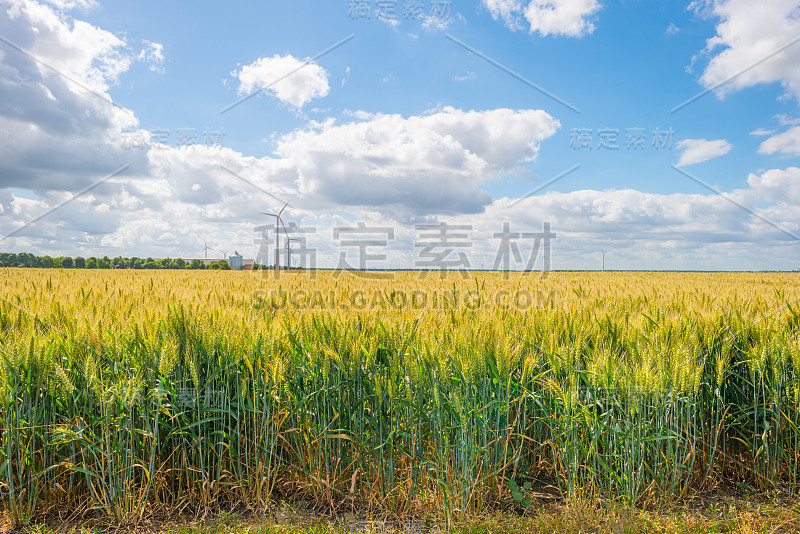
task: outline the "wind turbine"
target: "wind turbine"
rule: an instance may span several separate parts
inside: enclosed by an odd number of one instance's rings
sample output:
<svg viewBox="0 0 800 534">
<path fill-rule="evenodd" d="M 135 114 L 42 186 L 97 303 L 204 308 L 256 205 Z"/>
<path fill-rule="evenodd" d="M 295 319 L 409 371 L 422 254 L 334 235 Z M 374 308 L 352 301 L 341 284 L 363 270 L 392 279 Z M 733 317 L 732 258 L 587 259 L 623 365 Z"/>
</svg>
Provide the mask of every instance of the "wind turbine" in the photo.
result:
<svg viewBox="0 0 800 534">
<path fill-rule="evenodd" d="M 298 239 L 289 237 L 287 232 L 286 242 L 287 264 L 287 268 L 292 268 L 291 259 L 291 255 L 293 251 L 291 247 L 291 242 L 298 241 Z M 284 230 L 286 234 L 286 229 L 284 225 Z"/>
<path fill-rule="evenodd" d="M 207 259 L 207 253 L 209 249 L 208 245 L 207 247 L 207 242 L 204 242 L 204 246 L 205 245 L 203 250 L 205 259 Z"/>
<path fill-rule="evenodd" d="M 221 251 L 223 255 L 223 259 L 227 259 L 227 254 L 228 250 L 221 250 L 220 253 Z"/>
<path fill-rule="evenodd" d="M 602 258 L 602 270 L 604 273 L 604 260 L 606 252 L 605 250 L 601 250 Z"/>
<path fill-rule="evenodd" d="M 274 217 L 276 218 L 275 229 L 275 260 L 274 269 L 277 273 L 280 268 L 279 264 L 280 250 L 279 235 L 281 220 L 281 216 L 283 212 L 288 205 L 288 201 L 280 210 L 277 214 L 262 212 L 260 213 L 265 215 Z"/>
</svg>

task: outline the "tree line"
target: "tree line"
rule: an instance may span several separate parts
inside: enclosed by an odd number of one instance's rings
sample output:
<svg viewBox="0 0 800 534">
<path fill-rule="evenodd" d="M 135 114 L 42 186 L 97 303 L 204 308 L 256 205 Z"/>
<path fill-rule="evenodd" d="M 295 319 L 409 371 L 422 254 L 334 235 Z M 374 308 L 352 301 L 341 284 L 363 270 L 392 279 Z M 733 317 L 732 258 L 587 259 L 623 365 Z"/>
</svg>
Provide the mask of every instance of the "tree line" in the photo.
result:
<svg viewBox="0 0 800 534">
<path fill-rule="evenodd" d="M 101 258 L 93 257 L 84 258 L 79 256 L 74 258 L 67 256 L 62 257 L 38 256 L 31 253 L 0 253 L 0 267 L 54 268 L 118 269 L 201 269 L 230 270 L 230 266 L 227 260 L 212 261 L 207 267 L 200 258 L 189 261 L 180 258 L 174 259 L 166 258 L 155 260 L 149 257 L 145 259 L 134 257 L 129 258 L 123 257 L 116 257 L 112 259 L 107 256 Z"/>
</svg>

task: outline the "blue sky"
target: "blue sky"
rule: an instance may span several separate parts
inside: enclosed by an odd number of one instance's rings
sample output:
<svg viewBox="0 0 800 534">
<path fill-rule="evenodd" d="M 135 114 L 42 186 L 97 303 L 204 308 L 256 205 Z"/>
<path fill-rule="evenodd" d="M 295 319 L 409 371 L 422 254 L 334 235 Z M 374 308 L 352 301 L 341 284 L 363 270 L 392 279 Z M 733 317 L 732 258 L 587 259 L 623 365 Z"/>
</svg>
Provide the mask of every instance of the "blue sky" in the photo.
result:
<svg viewBox="0 0 800 534">
<path fill-rule="evenodd" d="M 443 15 L 431 14 L 435 2 L 423 0 L 420 20 L 405 19 L 406 2 L 263 2 L 221 6 L 217 3 L 52 1 L 10 0 L 0 8 L 0 87 L 7 105 L 0 105 L 0 135 L 7 138 L 0 165 L 0 227 L 3 250 L 79 255 L 196 256 L 206 240 L 218 251 L 236 248 L 249 257 L 265 253 L 254 228 L 265 221 L 257 213 L 278 207 L 272 194 L 290 202 L 286 219 L 316 229 L 311 243 L 326 266 L 339 254 L 331 229 L 359 221 L 397 228 L 397 238 L 387 245 L 388 264 L 410 266 L 415 263 L 415 223 L 471 224 L 472 265 L 491 263 L 497 245 L 491 238 L 505 219 L 521 230 L 538 230 L 548 220 L 559 235 L 553 247 L 553 268 L 597 268 L 599 248 L 612 249 L 606 263 L 617 268 L 732 269 L 798 269 L 800 224 L 800 131 L 797 106 L 800 90 L 800 3 L 774 0 L 753 6 L 743 1 L 492 0 L 436 2 Z M 26 223 L 127 163 L 126 171 L 30 226 Z M 514 202 L 578 164 L 579 168 L 522 201 Z M 625 147 L 635 128 L 645 138 L 638 150 Z M 395 20 L 378 19 L 380 8 L 394 6 Z M 305 66 L 301 63 L 351 36 L 347 41 Z M 223 108 L 254 92 L 259 94 L 222 113 Z M 618 149 L 598 147 L 603 133 Z M 222 146 L 205 147 L 206 131 Z M 665 135 L 660 146 L 652 144 L 656 129 Z M 674 112 L 674 107 L 706 91 L 704 95 Z M 576 146 L 579 132 L 593 146 Z M 299 67 L 298 71 L 273 86 L 276 78 Z M 698 182 L 719 188 L 719 196 Z M 353 14 L 356 4 L 370 13 Z"/>
</svg>

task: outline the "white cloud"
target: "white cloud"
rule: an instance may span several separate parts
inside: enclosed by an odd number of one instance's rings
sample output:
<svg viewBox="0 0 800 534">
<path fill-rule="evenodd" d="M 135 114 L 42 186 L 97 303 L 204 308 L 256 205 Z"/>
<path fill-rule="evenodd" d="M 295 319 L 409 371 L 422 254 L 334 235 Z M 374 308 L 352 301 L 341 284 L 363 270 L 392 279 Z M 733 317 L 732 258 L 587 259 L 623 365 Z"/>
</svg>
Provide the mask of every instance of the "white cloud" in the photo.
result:
<svg viewBox="0 0 800 534">
<path fill-rule="evenodd" d="M 483 4 L 488 8 L 494 20 L 503 19 L 508 27 L 513 30 L 517 30 L 522 29 L 521 18 L 520 16 L 523 10 L 523 3 L 519 0 L 482 0 Z"/>
<path fill-rule="evenodd" d="M 482 0 L 494 19 L 503 19 L 507 27 L 513 30 L 523 29 L 525 25 L 522 19 L 528 22 L 529 33 L 538 33 L 542 36 L 552 35 L 556 36 L 579 37 L 593 33 L 595 28 L 593 20 L 595 14 L 600 10 L 601 6 L 598 0 L 525 0 Z"/>
<path fill-rule="evenodd" d="M 47 63 L 59 73 L 76 79 L 93 90 L 104 91 L 117 83 L 120 74 L 127 71 L 133 58 L 127 51 L 123 40 L 111 33 L 80 20 L 73 20 L 45 5 L 25 0 L 12 0 L 7 10 L 3 8 L 0 18 L 3 35 L 38 58 L 47 58 Z M 36 67 L 44 77 L 54 75 L 52 71 L 37 63 Z M 20 63 L 8 56 L 9 63 L 13 66 Z"/>
<path fill-rule="evenodd" d="M 760 128 L 750 132 L 750 135 L 755 136 L 764 136 L 771 135 L 775 133 L 775 130 Z"/>
<path fill-rule="evenodd" d="M 78 190 L 126 163 L 137 169 L 143 160 L 140 154 L 125 154 L 121 141 L 123 129 L 136 127 L 138 123 L 132 112 L 111 105 L 108 90 L 135 59 L 121 39 L 106 31 L 57 12 L 47 5 L 18 0 L 8 9 L 0 10 L 0 33 L 58 71 L 54 72 L 15 50 L 5 48 L 0 73 L 0 186 L 50 190 Z"/>
<path fill-rule="evenodd" d="M 769 202 L 776 202 L 786 207 L 792 207 L 797 208 L 800 204 L 800 168 L 794 167 L 790 167 L 786 169 L 774 169 L 766 171 L 760 175 L 750 173 L 748 177 L 748 183 L 758 197 L 759 200 Z M 797 223 L 796 214 L 794 218 Z"/>
<path fill-rule="evenodd" d="M 298 168 L 300 192 L 311 198 L 348 206 L 382 206 L 400 213 L 419 215 L 438 213 L 479 212 L 491 199 L 479 186 L 501 173 L 512 170 L 518 163 L 535 159 L 541 142 L 554 134 L 561 124 L 543 111 L 499 109 L 483 111 L 464 111 L 447 107 L 429 114 L 405 118 L 399 115 L 358 113 L 359 121 L 337 124 L 332 120 L 283 136 L 278 143 L 277 154 L 294 164 Z"/>
<path fill-rule="evenodd" d="M 449 26 L 450 22 L 452 21 L 452 17 L 446 16 L 441 16 L 429 15 L 424 18 L 422 22 L 422 26 L 425 30 L 434 31 L 442 31 L 446 30 Z"/>
<path fill-rule="evenodd" d="M 145 40 L 143 41 L 144 47 L 140 52 L 137 59 L 148 64 L 151 71 L 163 74 L 165 72 L 164 65 L 164 48 L 162 44 Z"/>
<path fill-rule="evenodd" d="M 672 23 L 671 22 L 665 32 L 668 35 L 674 35 L 680 33 L 680 29 L 676 24 Z"/>
<path fill-rule="evenodd" d="M 528 5 L 525 11 L 525 17 L 530 25 L 530 33 L 537 32 L 544 36 L 551 35 L 562 35 L 572 37 L 581 37 L 594 31 L 595 27 L 592 21 L 592 16 L 601 8 L 598 0 L 532 0 Z"/>
<path fill-rule="evenodd" d="M 778 119 L 779 123 L 784 126 L 791 126 L 800 124 L 800 117 L 792 117 L 788 115 L 784 114 L 779 114 L 774 117 Z"/>
<path fill-rule="evenodd" d="M 689 8 L 703 15 L 720 19 L 715 36 L 707 40 L 704 52 L 710 59 L 699 81 L 709 89 L 723 83 L 716 91 L 720 96 L 758 84 L 780 82 L 788 94 L 800 99 L 800 46 L 795 45 L 789 46 L 800 34 L 800 8 L 796 0 L 766 0 L 755 2 L 751 0 L 707 0 L 692 2 Z"/>
<path fill-rule="evenodd" d="M 518 228 L 541 228 L 541 221 L 549 221 L 558 237 L 553 244 L 553 267 L 558 268 L 599 267 L 600 258 L 587 262 L 587 253 L 597 252 L 599 241 L 607 250 L 612 249 L 616 268 L 657 269 L 671 268 L 712 269 L 741 269 L 796 268 L 796 240 L 774 226 L 800 236 L 800 169 L 792 167 L 784 170 L 774 169 L 748 178 L 749 187 L 724 193 L 727 198 L 713 194 L 657 194 L 631 190 L 552 192 L 533 196 L 513 205 L 515 199 L 497 199 L 479 219 L 485 234 L 497 226 L 496 221 L 509 220 Z M 728 200 L 734 200 L 775 225 L 768 224 Z"/>
<path fill-rule="evenodd" d="M 730 143 L 723 139 L 717 140 L 695 139 L 685 139 L 678 142 L 676 146 L 683 151 L 677 164 L 679 166 L 684 166 L 704 162 L 728 153 L 732 147 Z"/>
<path fill-rule="evenodd" d="M 283 56 L 277 55 L 261 58 L 248 65 L 243 66 L 240 70 L 231 74 L 239 80 L 238 94 L 243 95 L 249 94 L 257 90 L 263 90 L 273 94 L 276 98 L 297 108 L 302 108 L 307 102 L 324 97 L 329 93 L 328 74 L 325 69 L 307 59 L 302 61 L 290 55 Z"/>
<path fill-rule="evenodd" d="M 758 150 L 759 154 L 774 154 L 779 153 L 783 155 L 795 156 L 800 155 L 800 126 L 794 126 L 788 130 L 779 134 L 773 136 L 763 141 Z"/>
<path fill-rule="evenodd" d="M 382 22 L 397 32 L 397 28 L 400 24 L 400 20 L 395 17 L 387 16 L 381 13 L 376 14 L 376 19 Z"/>
<path fill-rule="evenodd" d="M 69 10 L 76 9 L 87 10 L 96 6 L 98 4 L 93 0 L 46 0 L 47 3 L 61 10 L 67 11 Z"/>
<path fill-rule="evenodd" d="M 471 71 L 467 71 L 467 73 L 463 75 L 457 75 L 454 77 L 455 81 L 462 82 L 462 81 L 466 81 L 474 79 L 478 78 L 477 77 L 475 73 Z"/>
</svg>

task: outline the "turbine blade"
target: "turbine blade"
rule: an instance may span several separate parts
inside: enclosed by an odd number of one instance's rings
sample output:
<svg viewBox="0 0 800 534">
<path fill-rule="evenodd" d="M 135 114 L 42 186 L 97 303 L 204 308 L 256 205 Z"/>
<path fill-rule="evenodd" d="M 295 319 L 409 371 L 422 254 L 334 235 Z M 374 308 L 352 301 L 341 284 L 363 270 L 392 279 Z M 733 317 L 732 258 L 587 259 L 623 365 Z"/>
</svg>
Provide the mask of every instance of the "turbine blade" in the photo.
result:
<svg viewBox="0 0 800 534">
<path fill-rule="evenodd" d="M 281 210 L 279 211 L 278 216 L 280 216 L 288 205 L 289 202 L 287 201 Z"/>
</svg>

